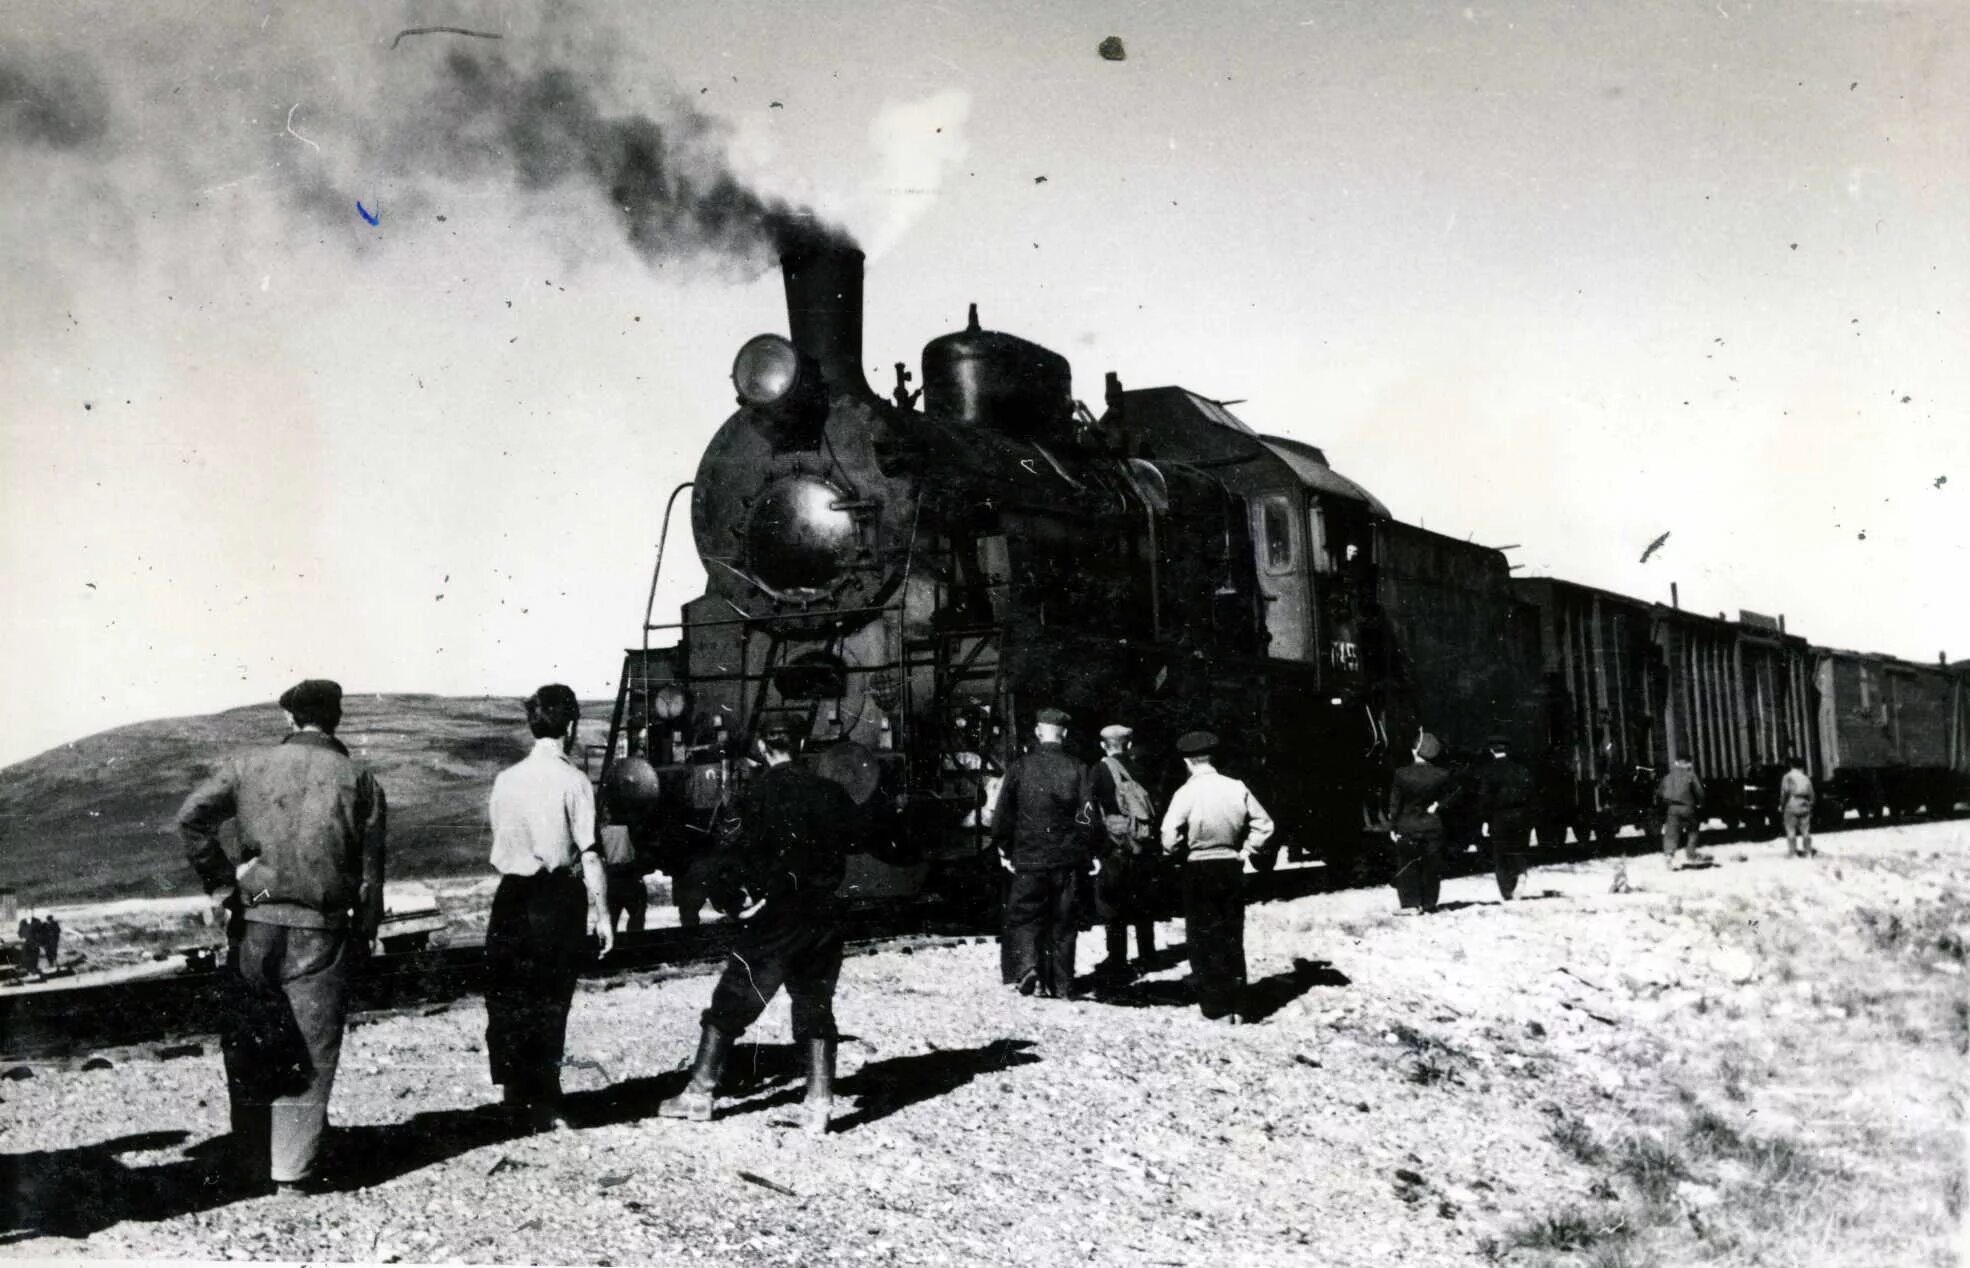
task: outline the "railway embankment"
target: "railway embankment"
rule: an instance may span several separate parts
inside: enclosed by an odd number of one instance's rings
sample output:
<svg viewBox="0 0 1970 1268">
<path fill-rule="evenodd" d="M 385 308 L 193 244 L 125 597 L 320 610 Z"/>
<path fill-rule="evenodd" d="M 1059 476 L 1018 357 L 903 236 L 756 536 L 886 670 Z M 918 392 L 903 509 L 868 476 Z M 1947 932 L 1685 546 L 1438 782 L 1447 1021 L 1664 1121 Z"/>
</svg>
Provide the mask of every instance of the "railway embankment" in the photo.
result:
<svg viewBox="0 0 1970 1268">
<path fill-rule="evenodd" d="M 507 1262 L 1521 1264 L 1942 1264 L 1954 1261 L 1965 1209 L 1963 1079 L 1970 1039 L 1970 825 L 1956 821 L 1830 835 L 1818 860 L 1786 860 L 1779 844 L 1725 844 L 1714 868 L 1669 874 L 1655 858 L 1600 859 L 1537 870 L 1509 906 L 1482 874 L 1451 880 L 1435 916 L 1398 917 L 1387 888 L 1321 893 L 1254 906 L 1247 931 L 1256 1023 L 1229 1029 L 1198 1017 L 1175 955 L 1126 988 L 1074 1004 L 1023 999 L 998 986 L 996 948 L 973 943 L 851 958 L 839 997 L 845 1040 L 836 1132 L 815 1141 L 790 1128 L 800 1089 L 782 1001 L 739 1050 L 718 1119 L 703 1127 L 656 1120 L 653 1107 L 680 1082 L 710 978 L 632 975 L 587 983 L 572 1017 L 568 1079 L 580 1131 L 516 1137 L 487 1112 L 482 1009 L 474 999 L 363 1019 L 349 1032 L 332 1112 L 340 1192 L 230 1200 L 210 1180 L 226 1118 L 215 1043 L 122 1049 L 0 1070 L 0 1235 L 10 1256 Z M 1182 922 L 1164 922 L 1163 940 L 1181 945 Z"/>
</svg>

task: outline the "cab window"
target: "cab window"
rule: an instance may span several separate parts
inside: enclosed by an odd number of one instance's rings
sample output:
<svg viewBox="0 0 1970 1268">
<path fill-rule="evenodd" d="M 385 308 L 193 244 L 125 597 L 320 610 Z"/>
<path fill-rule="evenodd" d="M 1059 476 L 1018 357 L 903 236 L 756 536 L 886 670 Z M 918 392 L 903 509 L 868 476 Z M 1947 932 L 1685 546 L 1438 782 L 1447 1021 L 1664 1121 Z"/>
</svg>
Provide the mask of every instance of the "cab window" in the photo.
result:
<svg viewBox="0 0 1970 1268">
<path fill-rule="evenodd" d="M 1291 571 L 1295 563 L 1290 501 L 1283 495 L 1267 495 L 1261 503 L 1262 535 L 1265 561 L 1268 572 L 1277 574 Z"/>
</svg>

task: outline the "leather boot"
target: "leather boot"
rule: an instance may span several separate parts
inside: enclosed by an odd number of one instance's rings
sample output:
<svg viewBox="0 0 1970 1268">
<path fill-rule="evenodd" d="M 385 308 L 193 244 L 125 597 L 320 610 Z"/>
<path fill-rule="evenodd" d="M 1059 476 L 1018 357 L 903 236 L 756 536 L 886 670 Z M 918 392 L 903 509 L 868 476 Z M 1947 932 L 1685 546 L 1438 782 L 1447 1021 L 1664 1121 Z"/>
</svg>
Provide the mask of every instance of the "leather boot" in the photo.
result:
<svg viewBox="0 0 1970 1268">
<path fill-rule="evenodd" d="M 1128 973 L 1127 944 L 1128 926 L 1121 922 L 1110 922 L 1105 925 L 1106 957 L 1095 967 L 1094 974 L 1102 980 L 1126 979 Z"/>
<path fill-rule="evenodd" d="M 1136 934 L 1139 962 L 1145 965 L 1151 964 L 1156 957 L 1155 938 L 1155 924 L 1152 920 L 1136 924 Z"/>
<path fill-rule="evenodd" d="M 837 1048 L 837 1042 L 832 1039 L 810 1039 L 807 1043 L 807 1084 L 802 1117 L 802 1127 L 809 1135 L 821 1135 L 827 1133 L 831 1110 Z"/>
<path fill-rule="evenodd" d="M 712 1117 L 716 1091 L 732 1046 L 732 1038 L 710 1025 L 704 1025 L 688 1083 L 677 1096 L 664 1100 L 658 1107 L 658 1116 L 695 1121 L 709 1121 Z"/>
</svg>

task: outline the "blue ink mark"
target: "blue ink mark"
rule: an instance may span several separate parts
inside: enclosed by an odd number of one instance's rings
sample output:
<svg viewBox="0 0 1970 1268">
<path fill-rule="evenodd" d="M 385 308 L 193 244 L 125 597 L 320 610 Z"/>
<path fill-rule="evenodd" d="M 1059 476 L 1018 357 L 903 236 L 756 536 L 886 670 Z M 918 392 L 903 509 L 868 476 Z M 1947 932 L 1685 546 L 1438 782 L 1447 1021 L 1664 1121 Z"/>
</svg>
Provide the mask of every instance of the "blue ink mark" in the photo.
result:
<svg viewBox="0 0 1970 1268">
<path fill-rule="evenodd" d="M 365 222 L 372 226 L 380 224 L 380 214 L 371 214 L 360 201 L 356 201 L 356 208 L 359 214 Z"/>
</svg>

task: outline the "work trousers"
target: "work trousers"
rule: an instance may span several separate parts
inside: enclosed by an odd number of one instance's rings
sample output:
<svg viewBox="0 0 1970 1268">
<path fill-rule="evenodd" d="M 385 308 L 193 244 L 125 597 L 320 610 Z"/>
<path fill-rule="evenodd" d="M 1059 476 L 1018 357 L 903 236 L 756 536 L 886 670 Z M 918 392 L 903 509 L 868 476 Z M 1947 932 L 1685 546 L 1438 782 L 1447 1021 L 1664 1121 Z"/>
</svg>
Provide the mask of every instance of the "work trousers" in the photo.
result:
<svg viewBox="0 0 1970 1268">
<path fill-rule="evenodd" d="M 314 1177 L 327 1124 L 327 1109 L 338 1065 L 355 947 L 347 930 L 295 928 L 254 922 L 236 922 L 238 936 L 228 955 L 234 980 L 229 1018 L 221 1039 L 240 1176 L 250 1182 L 298 1182 Z"/>
<path fill-rule="evenodd" d="M 843 935 L 837 907 L 831 898 L 806 900 L 774 899 L 744 922 L 701 1022 L 735 1039 L 758 1019 L 775 993 L 784 985 L 790 1000 L 793 1038 L 798 1042 L 838 1039 L 833 1000 L 843 956 Z"/>
<path fill-rule="evenodd" d="M 1078 932 L 1077 879 L 1084 868 L 1074 865 L 1015 871 L 1008 889 L 1006 917 L 1014 981 L 1022 981 L 1028 972 L 1038 972 L 1041 987 L 1062 998 L 1073 993 Z"/>
<path fill-rule="evenodd" d="M 1673 863 L 1677 850 L 1683 848 L 1687 857 L 1693 859 L 1697 856 L 1700 839 L 1699 821 L 1693 808 L 1672 804 L 1666 810 L 1662 826 L 1662 852 L 1665 859 Z"/>
<path fill-rule="evenodd" d="M 1100 874 L 1094 878 L 1096 914 L 1105 927 L 1108 960 L 1118 964 L 1126 962 L 1128 929 L 1132 923 L 1136 931 L 1139 956 L 1146 959 L 1153 955 L 1155 918 L 1159 896 L 1156 892 L 1160 858 L 1155 852 L 1133 852 L 1119 846 L 1104 857 Z"/>
<path fill-rule="evenodd" d="M 1525 869 L 1524 853 L 1527 847 L 1531 827 L 1529 819 L 1520 812 L 1501 812 L 1489 826 L 1489 841 L 1495 876 L 1500 895 L 1504 899 L 1512 898 Z"/>
<path fill-rule="evenodd" d="M 1395 870 L 1392 880 L 1401 908 L 1433 912 L 1438 905 L 1443 839 L 1440 829 L 1421 832 L 1398 834 L 1393 850 Z"/>
<path fill-rule="evenodd" d="M 1243 862 L 1242 858 L 1193 860 L 1184 865 L 1182 892 L 1188 950 L 1196 992 L 1202 1015 L 1211 1020 L 1239 1010 L 1246 982 L 1242 886 Z"/>
<path fill-rule="evenodd" d="M 560 1075 L 567 1021 L 579 969 L 589 955 L 586 931 L 587 896 L 583 882 L 573 871 L 541 872 L 526 876 L 505 875 L 495 891 L 484 946 L 486 968 L 487 1046 L 492 1081 L 505 1087 L 508 1099 L 533 1104 L 554 1104 L 561 1094 Z"/>
<path fill-rule="evenodd" d="M 691 859 L 671 875 L 671 889 L 680 927 L 697 927 L 702 922 L 702 910 L 710 900 L 711 889 L 718 872 L 718 860 L 708 851 L 705 855 Z"/>
<path fill-rule="evenodd" d="M 619 868 L 611 867 L 606 872 L 606 899 L 612 927 L 626 914 L 627 920 L 622 922 L 626 932 L 638 932 L 644 929 L 647 921 L 648 895 L 643 876 L 630 867 Z"/>
<path fill-rule="evenodd" d="M 1812 811 L 1810 807 L 1802 809 L 1786 809 L 1781 812 L 1789 856 L 1814 854 L 1811 825 Z"/>
</svg>

